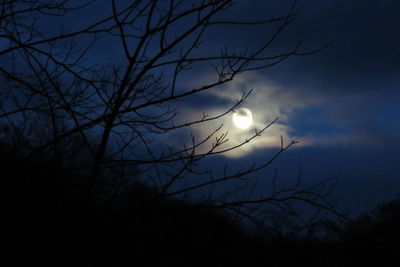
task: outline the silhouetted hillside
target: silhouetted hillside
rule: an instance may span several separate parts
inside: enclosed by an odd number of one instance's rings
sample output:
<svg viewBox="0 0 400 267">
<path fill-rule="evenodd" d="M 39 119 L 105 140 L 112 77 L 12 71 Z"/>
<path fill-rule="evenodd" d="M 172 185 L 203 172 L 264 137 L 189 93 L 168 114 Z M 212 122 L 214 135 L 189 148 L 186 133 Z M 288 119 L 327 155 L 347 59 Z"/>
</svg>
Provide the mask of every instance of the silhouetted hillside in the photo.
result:
<svg viewBox="0 0 400 267">
<path fill-rule="evenodd" d="M 6 204 L 11 211 L 5 219 L 9 224 L 7 232 L 10 236 L 10 246 L 14 254 L 14 263 L 8 266 L 209 266 L 339 266 L 358 265 L 363 261 L 367 261 L 377 266 L 394 266 L 388 262 L 396 258 L 394 252 L 399 250 L 399 217 L 400 211 L 399 200 L 381 206 L 378 210 L 363 217 L 341 230 L 336 241 L 327 241 L 312 237 L 287 240 L 283 239 L 271 240 L 247 233 L 236 225 L 226 216 L 213 209 L 196 207 L 191 203 L 170 199 L 160 199 L 156 197 L 155 190 L 138 183 L 124 188 L 119 195 L 110 198 L 98 196 L 94 202 L 89 203 L 85 197 L 85 180 L 64 168 L 60 162 L 35 159 L 25 160 L 15 152 L 3 149 L 0 152 L 0 159 L 2 172 L 3 192 L 6 197 Z"/>
<path fill-rule="evenodd" d="M 76 177 L 58 163 L 45 160 L 25 160 L 16 154 L 2 150 L 1 156 L 3 188 L 7 197 L 7 204 L 12 210 L 8 218 L 12 231 L 12 248 L 16 254 L 14 258 L 16 265 L 43 266 L 127 266 L 124 264 L 144 262 L 139 266 L 172 266 L 180 265 L 201 266 L 213 264 L 224 265 L 228 263 L 249 261 L 242 250 L 245 246 L 246 238 L 227 218 L 210 209 L 191 207 L 186 203 L 175 200 L 159 200 L 154 197 L 153 189 L 137 184 L 127 187 L 112 201 L 99 197 L 90 205 L 85 198 L 85 181 Z"/>
</svg>

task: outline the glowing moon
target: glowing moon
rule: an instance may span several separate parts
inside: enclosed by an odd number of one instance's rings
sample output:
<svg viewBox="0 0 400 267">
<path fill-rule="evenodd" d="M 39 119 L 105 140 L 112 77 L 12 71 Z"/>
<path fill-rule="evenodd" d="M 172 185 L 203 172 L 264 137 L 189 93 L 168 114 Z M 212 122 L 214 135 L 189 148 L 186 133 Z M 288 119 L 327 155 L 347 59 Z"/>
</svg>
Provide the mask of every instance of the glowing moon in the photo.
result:
<svg viewBox="0 0 400 267">
<path fill-rule="evenodd" d="M 245 108 L 240 108 L 233 113 L 233 121 L 236 127 L 240 128 L 241 129 L 246 129 L 250 127 L 253 121 L 253 119 L 252 114 L 250 110 Z"/>
</svg>

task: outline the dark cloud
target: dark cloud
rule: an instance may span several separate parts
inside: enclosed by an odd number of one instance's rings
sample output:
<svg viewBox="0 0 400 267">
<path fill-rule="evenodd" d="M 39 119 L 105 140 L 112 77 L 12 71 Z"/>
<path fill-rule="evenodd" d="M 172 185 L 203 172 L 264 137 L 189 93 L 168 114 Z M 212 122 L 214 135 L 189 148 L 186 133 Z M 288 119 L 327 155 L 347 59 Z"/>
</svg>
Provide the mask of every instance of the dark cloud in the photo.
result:
<svg viewBox="0 0 400 267">
<path fill-rule="evenodd" d="M 342 89 L 346 83 L 353 85 L 352 90 L 360 89 L 351 81 L 356 80 L 362 84 L 364 80 L 370 82 L 377 79 L 383 80 L 400 72 L 399 62 L 400 58 L 400 37 L 397 32 L 400 25 L 400 18 L 397 11 L 400 7 L 400 1 L 348 1 L 340 0 L 336 1 L 303 1 L 299 1 L 299 15 L 297 20 L 286 33 L 285 39 L 289 41 L 298 39 L 303 40 L 305 46 L 309 47 L 331 41 L 333 42 L 330 47 L 316 55 L 304 58 L 293 64 L 291 71 L 295 77 L 304 76 L 310 79 L 314 76 L 321 80 L 332 83 L 339 82 L 342 86 L 334 88 L 338 90 Z"/>
</svg>

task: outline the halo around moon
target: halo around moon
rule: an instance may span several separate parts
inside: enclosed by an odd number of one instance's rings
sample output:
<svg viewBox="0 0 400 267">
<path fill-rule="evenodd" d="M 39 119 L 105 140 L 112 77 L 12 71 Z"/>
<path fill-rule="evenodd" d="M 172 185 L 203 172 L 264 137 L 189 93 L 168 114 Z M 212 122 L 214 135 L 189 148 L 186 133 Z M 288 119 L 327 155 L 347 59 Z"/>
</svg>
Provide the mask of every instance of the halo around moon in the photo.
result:
<svg viewBox="0 0 400 267">
<path fill-rule="evenodd" d="M 233 116 L 232 118 L 235 125 L 237 127 L 241 129 L 245 129 L 249 128 L 252 124 L 253 120 L 253 118 L 252 114 L 250 110 L 246 108 L 241 108 L 235 111 L 234 110 Z"/>
</svg>

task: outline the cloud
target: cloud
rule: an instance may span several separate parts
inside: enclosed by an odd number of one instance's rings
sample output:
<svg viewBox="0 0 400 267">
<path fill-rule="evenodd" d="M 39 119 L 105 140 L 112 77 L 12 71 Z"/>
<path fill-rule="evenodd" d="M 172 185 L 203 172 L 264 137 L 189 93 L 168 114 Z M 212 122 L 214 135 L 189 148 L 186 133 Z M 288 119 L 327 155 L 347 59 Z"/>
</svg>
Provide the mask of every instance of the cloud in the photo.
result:
<svg viewBox="0 0 400 267">
<path fill-rule="evenodd" d="M 280 147 L 280 137 L 283 136 L 285 141 L 297 140 L 298 136 L 290 135 L 291 127 L 288 123 L 290 118 L 296 111 L 310 106 L 316 104 L 319 100 L 310 96 L 305 96 L 287 88 L 283 88 L 256 72 L 242 74 L 231 82 L 214 90 L 208 92 L 209 106 L 204 106 L 203 100 L 201 107 L 194 105 L 184 107 L 185 121 L 199 120 L 204 112 L 210 117 L 222 114 L 228 110 L 247 92 L 252 89 L 253 91 L 241 106 L 250 109 L 253 115 L 253 123 L 252 127 L 246 130 L 240 129 L 234 126 L 231 112 L 221 118 L 204 123 L 194 124 L 191 128 L 197 141 L 206 139 L 212 131 L 223 125 L 221 129 L 216 136 L 227 133 L 227 137 L 228 141 L 219 147 L 218 152 L 234 146 L 238 146 L 254 135 L 256 130 L 259 131 L 278 117 L 280 119 L 259 136 L 249 142 L 238 148 L 224 153 L 225 156 L 233 158 L 246 155 L 256 150 L 267 148 Z M 204 153 L 210 148 L 211 144 L 216 142 L 215 137 L 199 148 L 198 153 Z M 219 102 L 219 106 L 214 104 Z"/>
<path fill-rule="evenodd" d="M 229 140 L 216 150 L 221 151 L 239 145 L 255 135 L 255 129 L 260 130 L 279 116 L 279 120 L 270 127 L 261 135 L 236 149 L 224 153 L 225 157 L 235 158 L 244 156 L 263 149 L 280 147 L 280 135 L 288 142 L 295 140 L 300 142 L 295 147 L 348 145 L 355 146 L 380 146 L 390 144 L 399 140 L 400 125 L 395 121 L 400 111 L 396 101 L 391 101 L 387 99 L 396 99 L 390 90 L 374 90 L 358 91 L 350 90 L 346 93 L 338 94 L 322 93 L 326 91 L 315 87 L 306 88 L 289 85 L 283 86 L 272 81 L 260 72 L 252 72 L 240 75 L 230 83 L 195 97 L 182 106 L 184 116 L 181 118 L 182 122 L 198 120 L 205 114 L 211 117 L 225 113 L 247 92 L 252 89 L 254 90 L 241 106 L 250 109 L 253 114 L 254 123 L 251 129 L 243 130 L 235 127 L 232 120 L 232 112 L 218 119 L 203 123 L 192 125 L 190 130 L 198 142 L 207 138 L 211 132 L 223 125 L 219 132 L 207 142 L 198 148 L 197 153 L 206 153 L 217 139 L 214 138 L 226 133 Z M 208 82 L 213 75 L 199 75 L 197 79 L 192 81 L 189 87 L 201 84 L 203 80 Z M 182 138 L 179 138 L 178 142 L 182 142 Z"/>
</svg>

